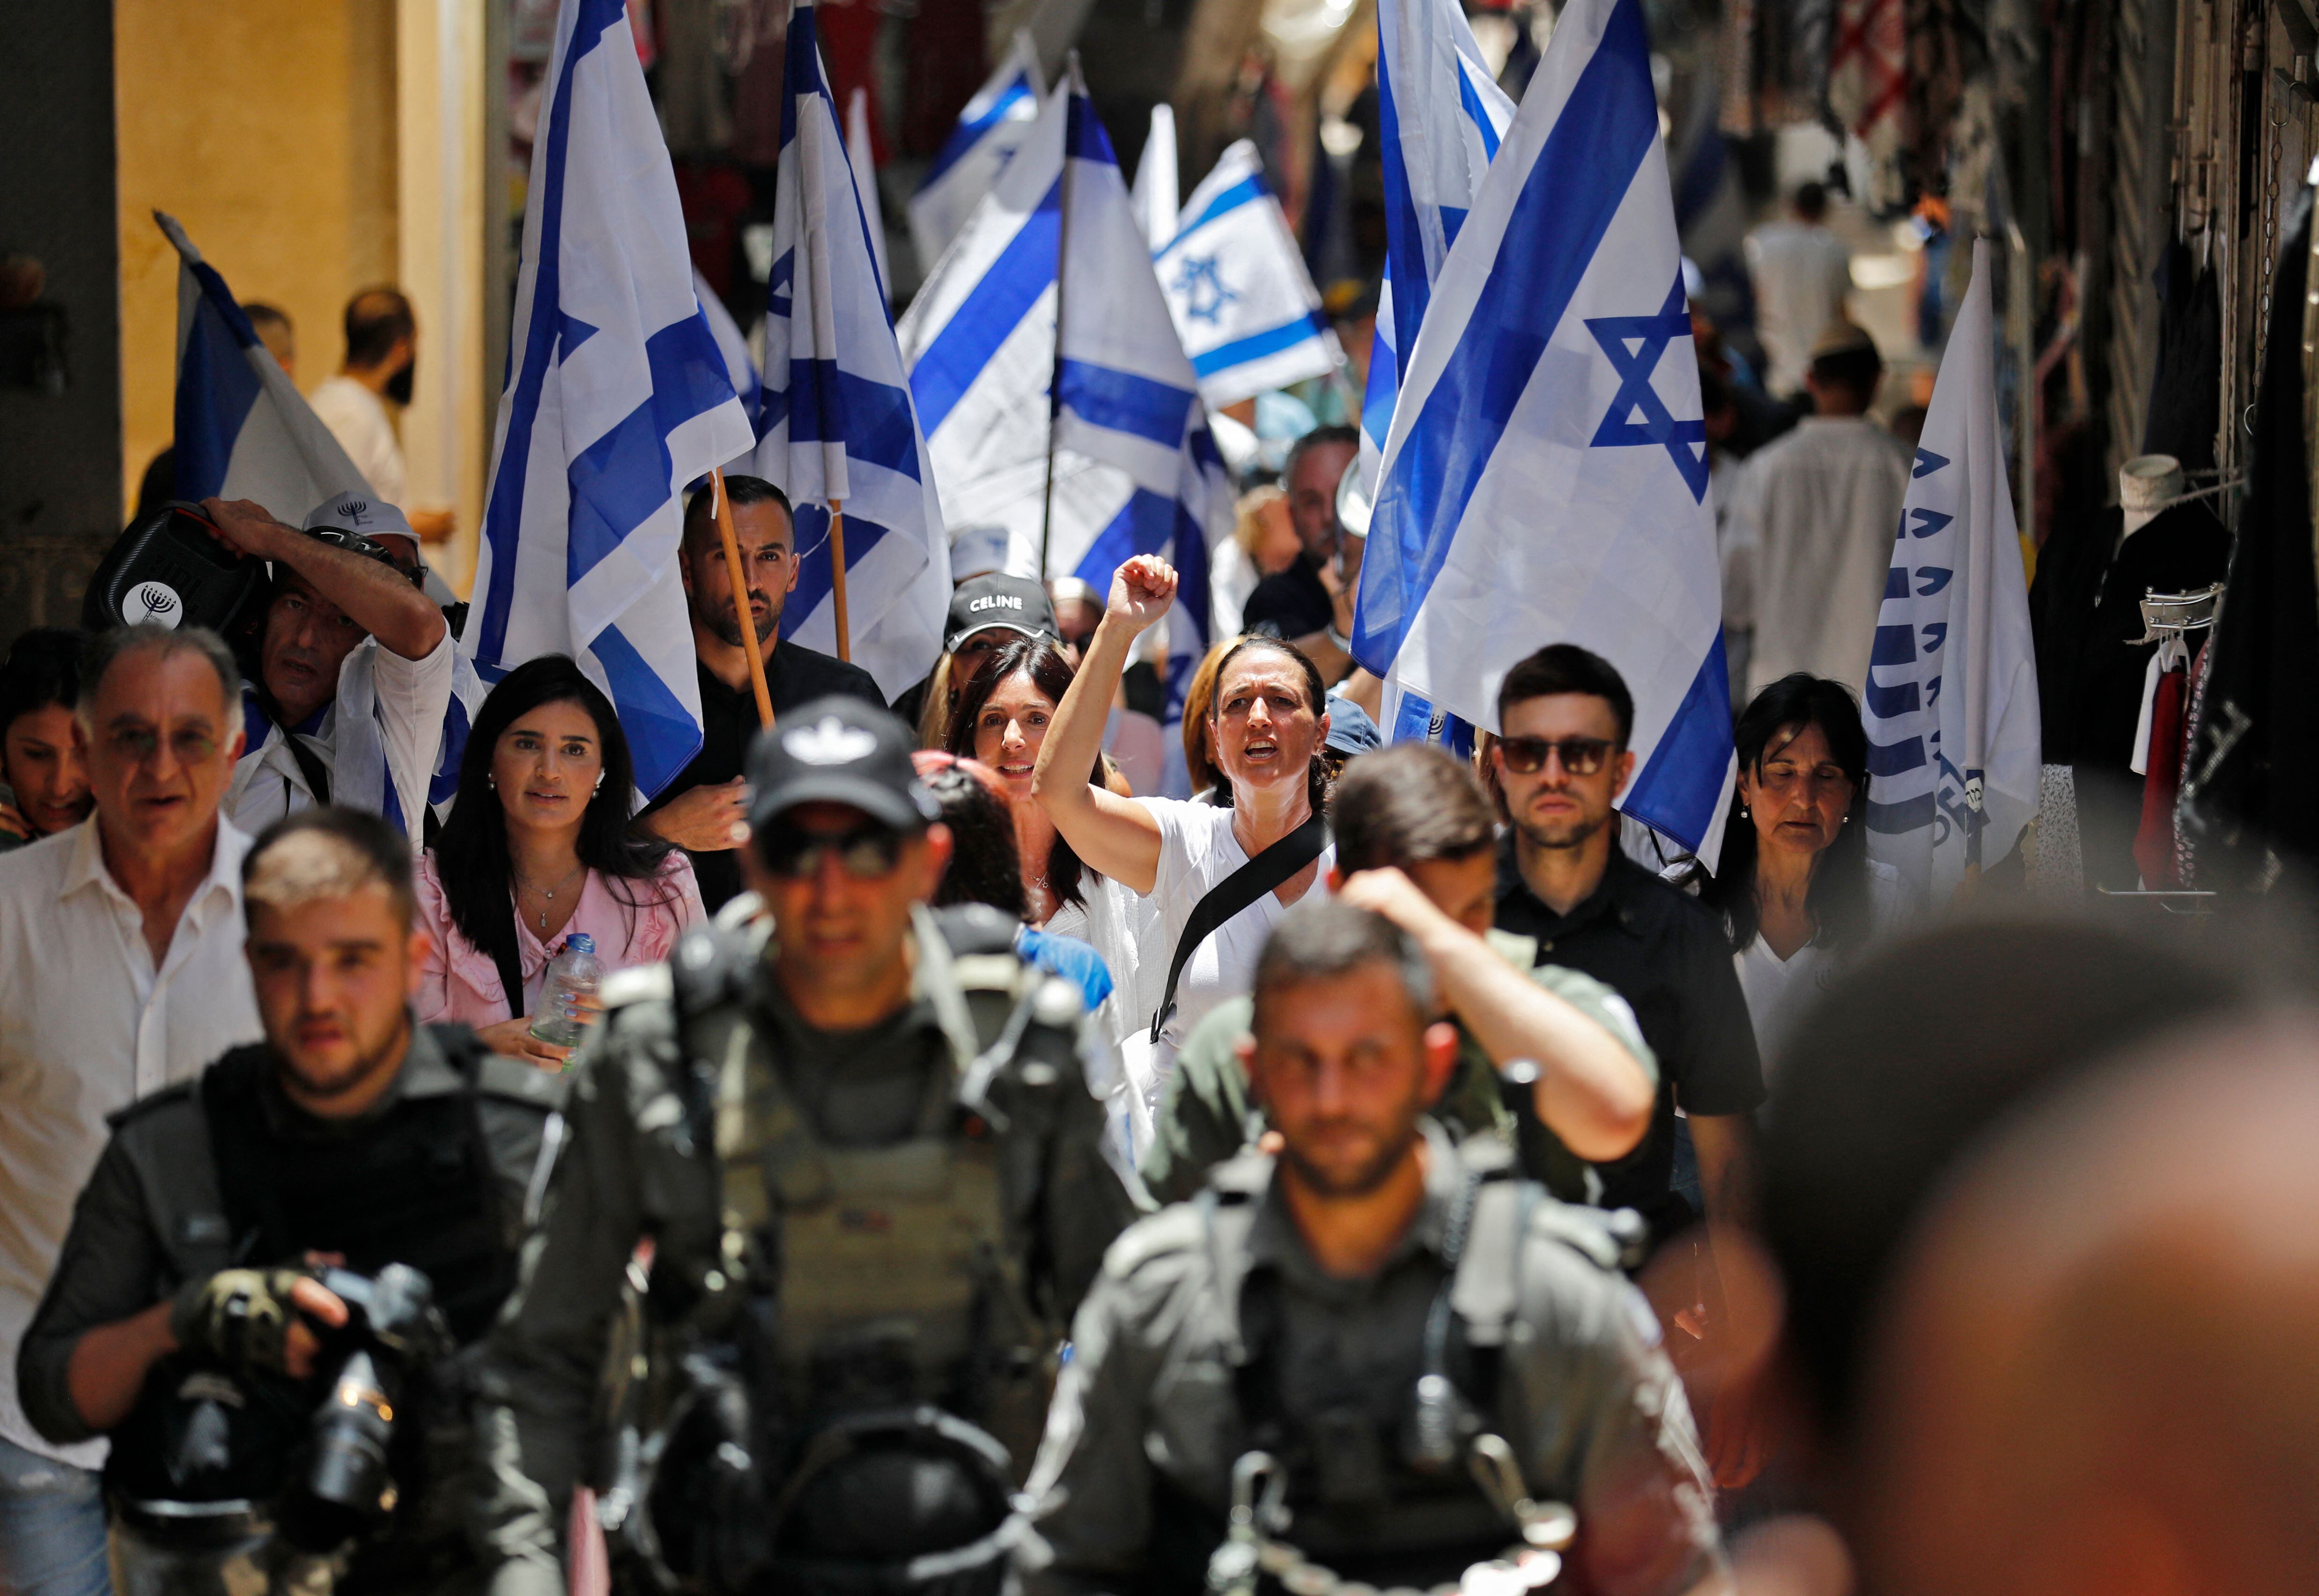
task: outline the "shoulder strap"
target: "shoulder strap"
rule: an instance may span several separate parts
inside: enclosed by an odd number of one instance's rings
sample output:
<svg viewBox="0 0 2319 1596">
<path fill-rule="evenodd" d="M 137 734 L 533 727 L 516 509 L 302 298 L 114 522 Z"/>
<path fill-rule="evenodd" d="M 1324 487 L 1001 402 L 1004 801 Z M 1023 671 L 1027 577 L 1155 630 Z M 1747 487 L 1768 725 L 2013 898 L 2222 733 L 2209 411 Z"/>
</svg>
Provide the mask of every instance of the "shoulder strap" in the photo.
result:
<svg viewBox="0 0 2319 1596">
<path fill-rule="evenodd" d="M 1196 906 L 1178 941 L 1162 996 L 1150 1023 L 1150 1041 L 1156 1045 L 1174 1005 L 1180 974 L 1194 951 L 1215 931 L 1319 858 L 1330 843 L 1331 834 L 1324 816 L 1317 808 L 1305 822 L 1259 852 L 1209 890 Z"/>
<path fill-rule="evenodd" d="M 252 680 L 248 685 L 263 715 L 282 733 L 284 745 L 306 781 L 317 806 L 327 807 L 331 803 L 330 773 L 315 753 L 291 728 L 275 700 L 261 681 Z"/>
</svg>

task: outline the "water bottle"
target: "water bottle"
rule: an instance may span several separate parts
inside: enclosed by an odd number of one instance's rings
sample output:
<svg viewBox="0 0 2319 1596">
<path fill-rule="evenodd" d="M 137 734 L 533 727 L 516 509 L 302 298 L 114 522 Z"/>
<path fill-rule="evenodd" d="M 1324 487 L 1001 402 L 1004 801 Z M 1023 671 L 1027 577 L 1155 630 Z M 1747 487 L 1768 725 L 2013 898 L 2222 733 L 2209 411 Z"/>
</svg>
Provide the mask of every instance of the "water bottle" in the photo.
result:
<svg viewBox="0 0 2319 1596">
<path fill-rule="evenodd" d="M 565 1048 L 576 1046 L 592 1016 L 581 1002 L 596 995 L 605 970 L 595 955 L 592 938 L 585 933 L 572 933 L 550 962 L 544 975 L 539 1001 L 530 1034 L 537 1040 Z"/>
</svg>

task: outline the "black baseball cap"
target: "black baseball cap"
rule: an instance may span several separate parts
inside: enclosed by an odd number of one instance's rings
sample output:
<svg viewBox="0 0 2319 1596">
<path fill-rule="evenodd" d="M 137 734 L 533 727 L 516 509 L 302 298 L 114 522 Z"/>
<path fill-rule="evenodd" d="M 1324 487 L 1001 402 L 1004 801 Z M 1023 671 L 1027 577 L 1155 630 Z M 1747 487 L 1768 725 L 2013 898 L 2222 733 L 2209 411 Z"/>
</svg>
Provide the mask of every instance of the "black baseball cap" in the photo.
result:
<svg viewBox="0 0 2319 1596">
<path fill-rule="evenodd" d="M 787 810 L 807 803 L 827 802 L 850 806 L 898 831 L 916 833 L 939 816 L 939 804 L 919 781 L 911 759 L 914 741 L 901 719 L 859 699 L 833 694 L 784 712 L 772 728 L 758 733 L 750 748 L 745 766 L 751 794 L 747 818 L 758 832 Z"/>
<path fill-rule="evenodd" d="M 949 609 L 943 651 L 952 654 L 968 636 L 989 629 L 1008 629 L 1027 636 L 1060 641 L 1060 633 L 1047 592 L 1041 582 L 1024 578 L 996 573 L 972 578 L 955 589 Z"/>
</svg>

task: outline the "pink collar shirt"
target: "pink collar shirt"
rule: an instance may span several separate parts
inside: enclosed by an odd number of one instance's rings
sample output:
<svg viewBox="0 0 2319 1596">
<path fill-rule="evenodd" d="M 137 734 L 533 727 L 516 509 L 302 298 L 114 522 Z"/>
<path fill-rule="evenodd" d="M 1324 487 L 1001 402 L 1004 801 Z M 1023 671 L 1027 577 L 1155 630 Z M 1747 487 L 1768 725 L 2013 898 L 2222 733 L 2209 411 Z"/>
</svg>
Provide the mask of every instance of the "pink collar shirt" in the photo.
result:
<svg viewBox="0 0 2319 1596">
<path fill-rule="evenodd" d="M 588 933 L 607 972 L 665 960 L 683 929 L 707 917 L 690 860 L 683 852 L 672 850 L 654 880 L 619 880 L 588 870 L 573 915 L 550 943 L 541 942 L 535 925 L 516 915 L 517 943 L 523 980 L 526 1015 L 536 1007 L 546 967 L 573 933 Z M 416 1007 L 421 1021 L 462 1023 L 479 1029 L 511 1017 L 498 965 L 455 926 L 437 871 L 437 856 L 430 851 L 420 861 L 415 880 L 420 921 L 429 933 Z"/>
</svg>

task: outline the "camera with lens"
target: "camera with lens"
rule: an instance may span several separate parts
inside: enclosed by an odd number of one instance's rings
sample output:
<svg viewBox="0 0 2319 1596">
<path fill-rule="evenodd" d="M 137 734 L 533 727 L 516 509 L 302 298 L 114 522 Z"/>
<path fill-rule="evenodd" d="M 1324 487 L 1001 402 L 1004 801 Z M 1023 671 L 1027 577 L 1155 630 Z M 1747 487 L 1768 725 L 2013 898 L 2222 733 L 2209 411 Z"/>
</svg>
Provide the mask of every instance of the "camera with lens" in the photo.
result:
<svg viewBox="0 0 2319 1596">
<path fill-rule="evenodd" d="M 415 1387 L 428 1364 L 454 1347 L 425 1274 L 393 1263 L 367 1276 L 338 1267 L 320 1272 L 319 1282 L 347 1304 L 347 1323 L 332 1330 L 311 1324 L 322 1342 L 315 1377 L 304 1383 L 222 1367 L 213 1360 L 176 1355 L 157 1366 L 131 1419 L 113 1435 L 105 1481 L 118 1519 L 124 1596 L 215 1596 L 251 1591 L 326 1591 L 350 1545 L 393 1512 L 399 1494 L 394 1471 Z"/>
<path fill-rule="evenodd" d="M 328 1396 L 313 1413 L 305 1446 L 280 1499 L 279 1529 L 284 1539 L 302 1550 L 321 1553 L 344 1544 L 393 1510 L 397 1494 L 390 1466 L 395 1437 L 415 1375 L 429 1362 L 451 1349 L 452 1342 L 426 1275 L 407 1266 L 392 1263 L 369 1278 L 339 1268 L 323 1271 L 320 1283 L 347 1305 L 348 1323 L 326 1336 L 320 1366 L 330 1369 Z"/>
</svg>

